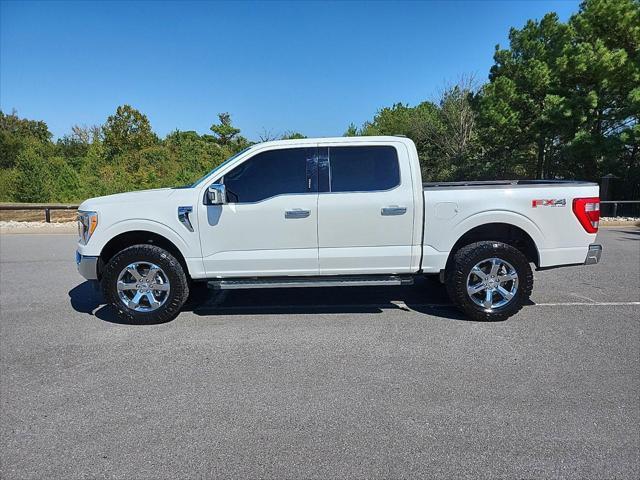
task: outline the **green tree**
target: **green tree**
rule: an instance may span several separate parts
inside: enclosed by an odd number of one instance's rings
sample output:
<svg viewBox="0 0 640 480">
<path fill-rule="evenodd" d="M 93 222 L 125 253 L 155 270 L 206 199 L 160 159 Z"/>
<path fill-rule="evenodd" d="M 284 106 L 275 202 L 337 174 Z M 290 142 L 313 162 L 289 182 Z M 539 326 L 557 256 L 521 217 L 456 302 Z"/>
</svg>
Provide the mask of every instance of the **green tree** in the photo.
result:
<svg viewBox="0 0 640 480">
<path fill-rule="evenodd" d="M 298 132 L 292 131 L 287 131 L 289 132 L 285 132 L 282 136 L 281 139 L 285 140 L 290 139 L 304 139 L 308 137 Z"/>
<path fill-rule="evenodd" d="M 565 140 L 564 156 L 573 168 L 567 168 L 568 175 L 577 174 L 576 170 L 583 171 L 588 178 L 594 179 L 604 173 L 614 173 L 627 178 L 631 176 L 639 180 L 638 163 L 638 125 L 640 117 L 640 2 L 636 0 L 589 0 L 582 4 L 579 12 L 570 19 L 569 23 L 573 36 L 572 42 L 565 47 L 562 57 L 558 61 L 558 68 L 569 100 L 568 104 L 571 110 L 571 129 Z"/>
<path fill-rule="evenodd" d="M 0 168 L 0 202 L 11 202 L 16 200 L 15 190 L 17 173 L 15 168 Z"/>
<path fill-rule="evenodd" d="M 480 144 L 477 128 L 477 115 L 472 105 L 472 99 L 474 92 L 474 81 L 472 77 L 463 78 L 456 84 L 450 85 L 442 92 L 435 119 L 425 123 L 425 139 L 429 144 L 435 176 L 437 180 L 461 180 L 467 178 L 482 178 L 487 174 L 479 161 Z"/>
<path fill-rule="evenodd" d="M 157 136 L 152 131 L 148 118 L 143 114 L 134 108 L 128 105 L 122 105 L 117 108 L 114 115 L 109 116 L 106 122 L 102 128 L 104 137 L 104 142 L 107 155 L 111 158 L 124 153 L 135 151 L 154 145 L 158 142 Z"/>
<path fill-rule="evenodd" d="M 0 109 L 0 168 L 12 168 L 15 164 L 18 156 L 26 140 L 34 140 L 43 143 L 48 143 L 52 135 L 45 122 L 30 120 L 18 117 L 15 111 L 10 114 L 5 114 Z"/>
<path fill-rule="evenodd" d="M 15 168 L 16 172 L 15 181 L 15 200 L 19 202 L 46 202 L 52 200 L 53 186 L 51 174 L 46 160 L 48 156 L 47 147 L 36 140 L 32 139 L 26 142 L 24 147 L 18 155 Z"/>
<path fill-rule="evenodd" d="M 485 120 L 493 120 L 502 123 L 518 121 L 509 128 L 510 135 L 504 139 L 507 145 L 500 145 L 506 154 L 515 148 L 526 151 L 528 156 L 532 149 L 535 153 L 535 178 L 542 178 L 549 173 L 549 155 L 558 143 L 558 139 L 564 129 L 562 122 L 569 114 L 557 67 L 558 60 L 571 39 L 569 26 L 561 23 L 555 13 L 549 13 L 540 21 L 529 20 L 521 30 L 512 28 L 509 34 L 510 49 L 501 49 L 497 45 L 494 57 L 495 63 L 490 72 L 490 83 L 484 88 L 480 102 Z"/>
<path fill-rule="evenodd" d="M 79 170 L 79 175 L 82 180 L 80 190 L 79 198 L 85 198 L 116 193 L 116 190 L 112 189 L 109 182 L 109 177 L 103 171 L 107 164 L 104 142 L 94 142 L 89 145 L 86 154 L 83 158 L 82 164 Z"/>
<path fill-rule="evenodd" d="M 521 29 L 512 29 L 509 36 L 510 44 L 508 50 L 497 47 L 488 83 L 474 100 L 487 161 L 498 175 L 525 175 L 540 178 L 585 178 L 595 180 L 604 173 L 616 173 L 628 178 L 638 175 L 638 123 L 640 99 L 640 2 L 636 0 L 587 0 L 581 4 L 580 11 L 565 24 L 553 13 L 548 14 L 539 22 L 531 20 Z"/>
<path fill-rule="evenodd" d="M 352 124 L 351 122 L 342 136 L 349 137 L 359 136 L 359 131 L 356 125 L 352 122 Z"/>
<path fill-rule="evenodd" d="M 49 158 L 47 164 L 48 174 L 51 179 L 51 199 L 57 202 L 70 202 L 80 198 L 80 179 L 77 171 L 72 168 L 63 157 L 57 156 Z"/>
<path fill-rule="evenodd" d="M 234 145 L 221 146 L 209 135 L 200 136 L 194 131 L 174 131 L 165 138 L 164 145 L 169 151 L 177 166 L 174 178 L 176 185 L 181 185 L 190 184 L 218 165 L 223 161 L 234 153 Z"/>
<path fill-rule="evenodd" d="M 223 113 L 219 113 L 218 116 L 220 123 L 211 125 L 210 129 L 217 137 L 220 144 L 225 145 L 229 144 L 233 138 L 237 136 L 240 132 L 240 129 L 234 127 L 231 122 L 231 117 L 229 113 L 225 112 Z"/>
<path fill-rule="evenodd" d="M 73 125 L 71 134 L 67 134 L 60 138 L 56 142 L 56 154 L 65 158 L 66 160 L 74 169 L 79 170 L 91 144 L 102 140 L 102 127 L 95 125 L 88 127 L 87 126 Z"/>
<path fill-rule="evenodd" d="M 10 114 L 4 114 L 0 109 L 0 131 L 7 132 L 23 137 L 30 137 L 44 143 L 50 140 L 52 136 L 45 122 L 41 121 L 30 120 L 18 117 L 15 110 Z"/>
<path fill-rule="evenodd" d="M 535 176 L 536 169 L 535 156 L 535 146 L 530 132 L 522 112 L 517 106 L 519 94 L 514 81 L 506 77 L 498 77 L 483 87 L 480 93 L 474 100 L 479 127 L 478 131 L 484 154 L 482 164 L 486 173 L 497 179 L 510 178 L 521 178 Z"/>
</svg>

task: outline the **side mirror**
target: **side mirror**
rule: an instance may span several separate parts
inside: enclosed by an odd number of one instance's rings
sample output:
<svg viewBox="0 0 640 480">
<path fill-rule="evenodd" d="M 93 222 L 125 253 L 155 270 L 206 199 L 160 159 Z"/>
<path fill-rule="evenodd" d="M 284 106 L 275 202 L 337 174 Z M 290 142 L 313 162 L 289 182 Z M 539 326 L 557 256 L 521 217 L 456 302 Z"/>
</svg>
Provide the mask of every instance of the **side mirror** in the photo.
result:
<svg viewBox="0 0 640 480">
<path fill-rule="evenodd" d="M 210 205 L 221 205 L 226 204 L 226 190 L 225 185 L 221 184 L 213 184 L 208 187 L 207 194 L 208 201 Z"/>
</svg>

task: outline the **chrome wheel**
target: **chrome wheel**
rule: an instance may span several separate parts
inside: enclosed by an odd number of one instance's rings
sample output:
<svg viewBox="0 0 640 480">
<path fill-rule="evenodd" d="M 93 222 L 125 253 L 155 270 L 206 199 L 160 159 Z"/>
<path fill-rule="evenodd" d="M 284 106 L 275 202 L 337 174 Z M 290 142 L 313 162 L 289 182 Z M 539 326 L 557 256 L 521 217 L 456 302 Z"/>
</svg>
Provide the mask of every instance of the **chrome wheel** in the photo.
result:
<svg viewBox="0 0 640 480">
<path fill-rule="evenodd" d="M 492 310 L 503 306 L 507 304 L 513 299 L 517 292 L 518 288 L 518 276 L 514 267 L 508 262 L 499 258 L 494 257 L 483 260 L 477 263 L 471 270 L 467 278 L 467 293 L 473 302 L 486 310 Z"/>
<path fill-rule="evenodd" d="M 167 275 L 158 265 L 148 262 L 133 262 L 128 265 L 120 272 L 117 282 L 117 289 L 119 298 L 126 307 L 137 312 L 148 312 L 153 311 L 161 307 L 166 301 L 169 296 L 170 288 L 170 284 Z"/>
</svg>

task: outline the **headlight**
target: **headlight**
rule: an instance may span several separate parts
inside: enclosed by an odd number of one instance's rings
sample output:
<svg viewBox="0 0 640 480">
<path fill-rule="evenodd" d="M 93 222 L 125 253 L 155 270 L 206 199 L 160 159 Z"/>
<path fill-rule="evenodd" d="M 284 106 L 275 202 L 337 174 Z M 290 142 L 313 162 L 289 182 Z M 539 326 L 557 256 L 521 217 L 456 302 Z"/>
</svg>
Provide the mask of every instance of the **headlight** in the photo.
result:
<svg viewBox="0 0 640 480">
<path fill-rule="evenodd" d="M 78 231 L 81 243 L 86 245 L 94 232 L 98 224 L 98 216 L 97 212 L 87 211 L 78 211 Z"/>
</svg>

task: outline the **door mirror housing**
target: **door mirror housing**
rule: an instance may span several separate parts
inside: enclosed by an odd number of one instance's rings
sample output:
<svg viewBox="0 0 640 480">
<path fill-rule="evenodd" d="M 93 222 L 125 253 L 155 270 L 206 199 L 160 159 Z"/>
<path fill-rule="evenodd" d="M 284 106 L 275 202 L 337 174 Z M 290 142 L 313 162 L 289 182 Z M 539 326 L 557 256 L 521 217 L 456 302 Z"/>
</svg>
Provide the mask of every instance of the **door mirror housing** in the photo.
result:
<svg viewBox="0 0 640 480">
<path fill-rule="evenodd" d="M 213 184 L 208 187 L 207 194 L 208 203 L 211 205 L 222 205 L 227 203 L 226 198 L 226 189 L 224 184 Z"/>
</svg>

